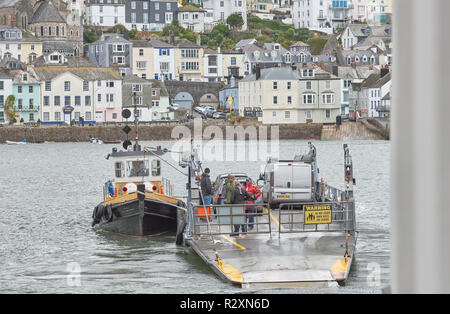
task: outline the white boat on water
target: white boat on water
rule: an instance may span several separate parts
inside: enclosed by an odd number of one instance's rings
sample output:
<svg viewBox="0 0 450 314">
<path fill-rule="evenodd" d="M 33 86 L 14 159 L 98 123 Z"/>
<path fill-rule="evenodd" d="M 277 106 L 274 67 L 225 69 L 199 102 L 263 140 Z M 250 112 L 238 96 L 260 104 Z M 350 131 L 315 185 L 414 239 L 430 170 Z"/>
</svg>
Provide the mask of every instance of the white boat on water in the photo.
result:
<svg viewBox="0 0 450 314">
<path fill-rule="evenodd" d="M 103 141 L 97 138 L 91 138 L 90 141 L 90 143 L 97 144 L 103 144 Z"/>
<path fill-rule="evenodd" d="M 11 145 L 24 145 L 28 143 L 24 140 L 25 141 L 20 142 L 10 141 L 6 141 L 6 144 Z"/>
</svg>

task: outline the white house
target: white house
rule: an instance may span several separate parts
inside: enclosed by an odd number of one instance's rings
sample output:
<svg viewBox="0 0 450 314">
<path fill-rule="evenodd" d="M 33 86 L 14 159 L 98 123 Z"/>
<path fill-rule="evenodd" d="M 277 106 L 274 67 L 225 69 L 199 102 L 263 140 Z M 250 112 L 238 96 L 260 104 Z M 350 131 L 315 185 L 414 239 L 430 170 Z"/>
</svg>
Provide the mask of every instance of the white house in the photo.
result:
<svg viewBox="0 0 450 314">
<path fill-rule="evenodd" d="M 204 77 L 205 81 L 212 82 L 221 82 L 223 75 L 223 56 L 219 47 L 217 51 L 210 49 L 206 48 L 204 51 L 204 55 L 203 59 L 204 63 L 203 70 L 204 68 Z"/>
<path fill-rule="evenodd" d="M 94 97 L 95 119 L 96 122 L 122 122 L 122 90 L 121 86 L 123 81 L 119 78 L 110 77 L 108 80 L 106 77 L 99 76 L 97 81 L 94 82 Z"/>
<path fill-rule="evenodd" d="M 113 0 L 109 1 L 101 0 L 86 0 L 86 21 L 88 25 L 93 25 L 97 26 L 110 27 L 120 24 L 125 25 L 125 0 Z"/>
<path fill-rule="evenodd" d="M 155 40 L 151 40 L 150 42 L 153 48 L 153 67 L 154 79 L 158 80 L 160 79 L 167 80 L 171 80 L 175 79 L 176 75 L 175 52 L 175 46 L 169 44 L 161 41 Z"/>
<path fill-rule="evenodd" d="M 201 8 L 195 6 L 190 4 L 187 4 L 178 9 L 179 25 L 186 29 L 188 29 L 194 32 L 201 33 L 205 32 L 205 15 L 206 11 Z"/>
<path fill-rule="evenodd" d="M 225 24 L 228 17 L 233 14 L 239 14 L 243 19 L 244 23 L 241 30 L 247 30 L 247 9 L 246 0 L 235 0 L 231 1 L 215 0 L 203 0 L 203 7 L 206 11 L 207 21 L 207 28 L 212 29 L 215 25 L 220 24 Z"/>
</svg>

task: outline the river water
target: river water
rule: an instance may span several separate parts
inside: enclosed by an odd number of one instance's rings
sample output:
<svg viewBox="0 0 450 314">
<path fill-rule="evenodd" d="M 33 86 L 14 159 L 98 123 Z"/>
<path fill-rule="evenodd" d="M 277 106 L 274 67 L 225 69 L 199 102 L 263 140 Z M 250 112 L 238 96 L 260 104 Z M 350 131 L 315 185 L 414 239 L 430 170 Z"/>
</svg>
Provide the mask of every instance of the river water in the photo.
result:
<svg viewBox="0 0 450 314">
<path fill-rule="evenodd" d="M 0 145 L 0 293 L 240 293 L 378 293 L 389 284 L 389 263 L 390 245 L 389 222 L 389 173 L 390 143 L 382 141 L 347 141 L 352 154 L 357 185 L 355 191 L 359 236 L 354 264 L 345 286 L 320 289 L 275 289 L 249 288 L 243 290 L 223 282 L 189 249 L 175 245 L 174 237 L 150 238 L 125 238 L 91 229 L 91 216 L 94 206 L 102 200 L 102 184 L 113 175 L 113 164 L 104 158 L 114 146 L 79 143 L 33 144 L 19 146 Z M 320 173 L 332 185 L 343 189 L 343 142 L 314 142 L 317 148 Z M 247 161 L 209 161 L 204 162 L 204 167 L 209 167 L 213 178 L 220 173 L 245 172 L 257 179 L 263 162 Z M 279 141 L 279 154 L 281 159 L 289 159 L 306 149 L 307 141 Z M 169 166 L 163 165 L 163 172 L 175 185 L 175 195 L 185 195 L 185 178 Z M 143 145 L 173 147 L 174 142 L 147 142 Z M 238 152 L 254 144 L 237 142 Z"/>
</svg>

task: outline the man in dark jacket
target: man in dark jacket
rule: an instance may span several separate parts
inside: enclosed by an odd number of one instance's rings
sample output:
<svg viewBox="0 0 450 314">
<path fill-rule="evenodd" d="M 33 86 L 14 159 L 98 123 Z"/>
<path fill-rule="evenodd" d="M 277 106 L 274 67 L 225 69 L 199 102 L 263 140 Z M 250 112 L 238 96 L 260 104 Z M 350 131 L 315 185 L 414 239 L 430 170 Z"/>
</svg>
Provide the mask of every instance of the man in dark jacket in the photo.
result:
<svg viewBox="0 0 450 314">
<path fill-rule="evenodd" d="M 212 185 L 210 178 L 210 169 L 206 168 L 202 176 L 201 181 L 201 190 L 204 203 L 205 206 L 211 205 L 212 199 L 212 197 L 214 193 Z"/>
<path fill-rule="evenodd" d="M 243 188 L 242 187 L 238 181 L 236 179 L 235 184 L 235 188 L 232 193 L 231 196 L 231 203 L 234 204 L 240 204 L 244 205 L 246 200 L 251 199 L 251 195 Z M 239 234 L 239 229 L 241 228 L 243 233 L 244 233 L 248 232 L 245 224 L 238 225 L 240 224 L 235 224 L 234 227 L 234 233 L 231 234 L 231 236 L 238 236 Z"/>
</svg>

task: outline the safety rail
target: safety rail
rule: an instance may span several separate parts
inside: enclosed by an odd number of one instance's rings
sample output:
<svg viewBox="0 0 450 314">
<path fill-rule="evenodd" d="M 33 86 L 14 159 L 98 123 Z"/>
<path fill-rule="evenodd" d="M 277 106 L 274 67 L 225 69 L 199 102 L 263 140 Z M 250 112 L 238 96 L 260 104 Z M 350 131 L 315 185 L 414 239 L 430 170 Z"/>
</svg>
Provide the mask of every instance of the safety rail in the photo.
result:
<svg viewBox="0 0 450 314">
<path fill-rule="evenodd" d="M 163 190 L 165 195 L 172 196 L 173 196 L 174 186 L 169 179 L 163 178 L 162 177 Z"/>
<path fill-rule="evenodd" d="M 320 202 L 306 203 L 284 204 L 280 205 L 279 210 L 279 234 L 286 233 L 317 232 L 338 232 L 343 231 L 350 232 L 355 230 L 354 209 L 354 201 L 336 201 L 334 202 Z"/>
<path fill-rule="evenodd" d="M 263 204 L 250 205 L 230 204 L 224 205 L 214 205 L 206 206 L 206 208 L 211 208 L 205 210 L 205 206 L 199 205 L 193 207 L 191 218 L 192 218 L 192 233 L 194 236 L 229 235 L 234 233 L 234 226 L 237 225 L 244 226 L 247 231 L 243 231 L 240 228 L 239 234 L 271 234 L 270 211 L 263 210 L 261 213 L 256 212 L 256 207 L 267 207 Z M 249 219 L 254 216 L 254 221 L 250 223 Z M 250 225 L 254 226 L 252 230 L 248 230 Z M 253 211 L 251 212 L 247 211 L 249 207 Z"/>
</svg>

